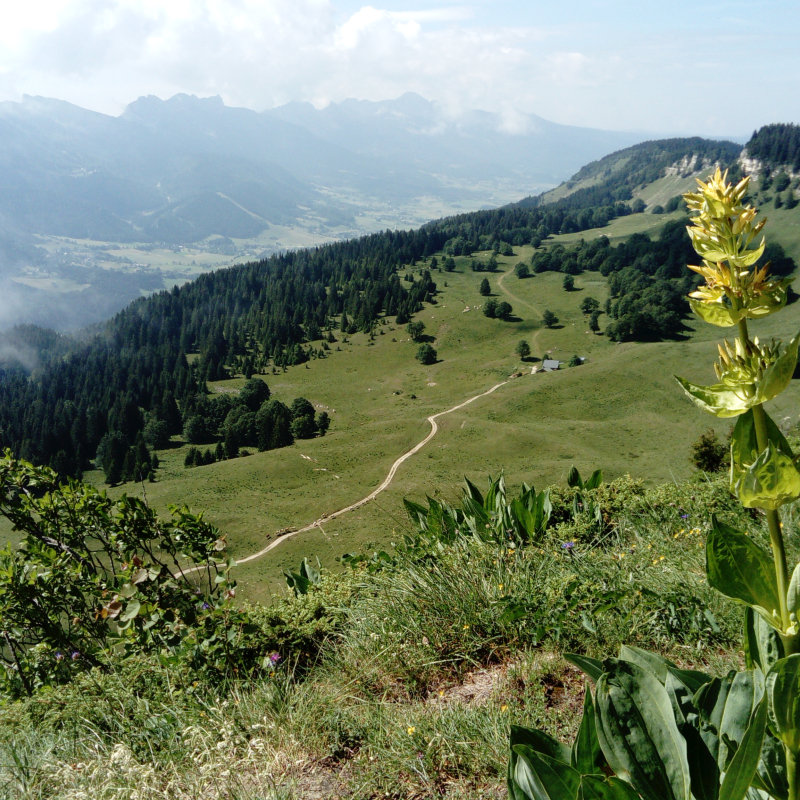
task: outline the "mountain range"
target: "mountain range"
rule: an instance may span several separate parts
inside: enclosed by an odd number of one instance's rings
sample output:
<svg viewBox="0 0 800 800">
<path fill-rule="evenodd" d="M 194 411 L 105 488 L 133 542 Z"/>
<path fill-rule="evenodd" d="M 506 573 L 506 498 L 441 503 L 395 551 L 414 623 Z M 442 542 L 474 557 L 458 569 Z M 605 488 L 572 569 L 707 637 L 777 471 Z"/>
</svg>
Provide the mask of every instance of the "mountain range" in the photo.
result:
<svg viewBox="0 0 800 800">
<path fill-rule="evenodd" d="M 0 222 L 10 239 L 12 232 L 120 242 L 196 242 L 214 234 L 238 238 L 254 237 L 271 224 L 289 224 L 301 218 L 315 218 L 323 225 L 347 224 L 357 210 L 378 202 L 400 203 L 424 196 L 492 204 L 492 190 L 503 184 L 514 186 L 517 199 L 562 181 L 587 162 L 639 140 L 637 135 L 561 126 L 531 115 L 518 118 L 512 133 L 499 114 L 476 111 L 450 119 L 443 108 L 411 93 L 384 103 L 350 100 L 317 111 L 311 104 L 293 103 L 263 113 L 225 106 L 220 97 L 200 98 L 181 94 L 164 101 L 152 96 L 139 98 L 115 118 L 57 100 L 25 96 L 22 102 L 0 102 Z M 8 261 L 14 248 L 6 244 L 2 254 Z"/>
</svg>

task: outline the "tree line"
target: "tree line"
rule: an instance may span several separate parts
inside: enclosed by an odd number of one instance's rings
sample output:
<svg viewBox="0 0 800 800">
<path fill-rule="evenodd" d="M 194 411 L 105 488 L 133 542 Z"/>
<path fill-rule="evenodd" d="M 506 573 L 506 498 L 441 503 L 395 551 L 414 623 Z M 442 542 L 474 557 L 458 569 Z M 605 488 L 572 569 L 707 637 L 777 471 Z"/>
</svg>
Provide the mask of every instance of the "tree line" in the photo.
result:
<svg viewBox="0 0 800 800">
<path fill-rule="evenodd" d="M 766 125 L 754 132 L 746 147 L 748 155 L 770 166 L 789 166 L 793 172 L 800 171 L 800 125 L 779 123 Z"/>
<path fill-rule="evenodd" d="M 435 297 L 436 285 L 427 269 L 411 285 L 400 281 L 398 267 L 412 264 L 440 249 L 446 239 L 435 231 L 418 230 L 407 232 L 388 231 L 346 242 L 276 255 L 265 260 L 203 275 L 191 283 L 137 301 L 93 332 L 88 341 L 73 342 L 68 354 L 40 360 L 34 370 L 19 360 L 0 364 L 0 445 L 31 462 L 49 465 L 61 475 L 80 475 L 97 455 L 124 465 L 126 457 L 133 472 L 141 472 L 140 434 L 158 427 L 170 436 L 183 433 L 187 422 L 201 410 L 208 383 L 242 373 L 248 377 L 300 363 L 319 353 L 315 344 L 335 340 L 334 332 L 373 331 L 381 315 L 395 315 L 401 325 Z M 62 347 L 61 338 L 37 334 L 30 334 L 38 351 Z M 97 449 L 107 435 L 113 443 L 113 457 Z"/>
<path fill-rule="evenodd" d="M 685 231 L 688 217 L 666 223 L 657 239 L 652 239 L 645 233 L 634 234 L 625 242 L 612 246 L 607 238 L 602 236 L 570 248 L 557 244 L 534 253 L 530 267 L 532 272 L 556 271 L 565 273 L 565 278 L 587 271 L 596 271 L 607 277 L 611 297 L 606 301 L 605 310 L 609 320 L 604 331 L 609 338 L 616 341 L 659 338 L 676 334 L 682 328 L 682 320 L 689 311 L 686 295 L 696 287 L 699 277 L 685 268 L 697 259 Z M 797 266 L 778 243 L 771 243 L 766 250 L 761 262 L 771 261 L 771 270 L 778 275 L 789 275 Z M 593 316 L 592 330 L 597 324 L 596 308 L 585 308 L 584 312 Z"/>
</svg>

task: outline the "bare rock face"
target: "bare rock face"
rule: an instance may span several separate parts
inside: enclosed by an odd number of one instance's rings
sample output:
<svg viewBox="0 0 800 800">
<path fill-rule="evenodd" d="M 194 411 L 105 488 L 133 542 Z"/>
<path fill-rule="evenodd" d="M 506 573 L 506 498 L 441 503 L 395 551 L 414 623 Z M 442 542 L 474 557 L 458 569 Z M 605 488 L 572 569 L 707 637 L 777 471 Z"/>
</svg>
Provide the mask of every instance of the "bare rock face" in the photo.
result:
<svg viewBox="0 0 800 800">
<path fill-rule="evenodd" d="M 691 155 L 686 155 L 678 161 L 670 166 L 665 168 L 665 175 L 679 175 L 687 177 L 696 173 L 705 172 L 718 166 L 718 162 L 712 163 L 710 159 L 701 156 L 696 153 Z"/>
<path fill-rule="evenodd" d="M 741 154 L 738 160 L 744 174 L 757 178 L 764 170 L 764 163 L 758 159 L 750 157 L 750 156 L 745 148 Z M 800 172 L 793 171 L 791 165 L 786 164 L 772 167 L 771 171 L 775 173 L 783 170 L 789 177 L 793 179 L 800 176 Z"/>
</svg>

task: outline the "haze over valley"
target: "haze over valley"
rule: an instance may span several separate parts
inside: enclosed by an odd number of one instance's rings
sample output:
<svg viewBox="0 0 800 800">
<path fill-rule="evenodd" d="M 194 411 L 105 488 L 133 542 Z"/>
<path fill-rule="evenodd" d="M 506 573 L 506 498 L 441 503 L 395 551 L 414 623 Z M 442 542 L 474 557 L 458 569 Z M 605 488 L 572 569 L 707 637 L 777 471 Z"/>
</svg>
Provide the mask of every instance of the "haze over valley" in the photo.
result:
<svg viewBox="0 0 800 800">
<path fill-rule="evenodd" d="M 410 92 L 391 102 L 347 101 L 317 111 L 311 104 L 293 103 L 262 113 L 225 106 L 221 99 L 179 95 L 165 101 L 149 96 L 133 102 L 116 118 L 37 96 L 0 104 L 0 153 L 4 190 L 0 199 L 0 274 L 6 299 L 0 306 L 0 326 L 29 321 L 70 329 L 107 318 L 137 296 L 189 280 L 209 268 L 240 262 L 289 248 L 339 240 L 382 229 L 415 227 L 446 214 L 505 204 L 559 184 L 586 162 L 639 140 L 637 135 L 557 125 L 529 114 L 518 119 L 510 132 L 499 114 L 471 111 L 452 118 L 444 108 Z"/>
</svg>

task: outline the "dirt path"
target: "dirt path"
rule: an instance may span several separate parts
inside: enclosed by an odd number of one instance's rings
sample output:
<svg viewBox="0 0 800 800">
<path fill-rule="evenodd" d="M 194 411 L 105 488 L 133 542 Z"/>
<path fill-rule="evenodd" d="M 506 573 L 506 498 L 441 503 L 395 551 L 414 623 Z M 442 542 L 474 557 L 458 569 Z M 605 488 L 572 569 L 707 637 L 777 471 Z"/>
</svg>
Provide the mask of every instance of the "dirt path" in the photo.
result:
<svg viewBox="0 0 800 800">
<path fill-rule="evenodd" d="M 447 410 L 427 417 L 432 428 L 425 438 L 394 461 L 386 477 L 380 485 L 367 496 L 348 506 L 325 515 L 303 527 L 286 533 L 270 542 L 258 552 L 235 560 L 238 565 L 259 559 L 288 539 L 302 533 L 308 532 L 349 512 L 356 510 L 374 499 L 390 486 L 400 466 L 408 459 L 417 453 L 435 436 L 439 429 L 437 419 L 462 408 L 475 401 L 492 393 L 509 382 L 505 381 Z M 536 308 L 515 295 L 503 286 L 503 281 L 514 270 L 507 270 L 498 280 L 497 285 L 502 292 L 519 305 L 528 308 L 541 319 L 541 314 Z M 538 337 L 542 329 L 538 329 L 532 338 L 534 350 L 538 347 Z M 187 572 L 197 571 L 198 567 Z"/>
<path fill-rule="evenodd" d="M 511 299 L 516 303 L 529 309 L 542 321 L 542 313 L 537 308 L 518 297 L 505 287 L 503 282 L 514 270 L 510 269 L 504 272 L 498 280 L 497 285 L 501 292 Z M 536 357 L 543 358 L 543 353 L 538 344 L 538 339 L 544 328 L 539 328 L 532 337 L 532 352 Z"/>
<path fill-rule="evenodd" d="M 425 438 L 394 461 L 386 477 L 380 485 L 368 495 L 355 503 L 331 513 L 324 515 L 312 523 L 293 531 L 287 533 L 272 541 L 259 551 L 243 558 L 236 559 L 237 564 L 247 563 L 262 557 L 288 539 L 302 533 L 310 531 L 351 511 L 358 509 L 377 497 L 382 492 L 390 486 L 400 466 L 408 459 L 418 452 L 435 436 L 439 429 L 437 420 L 441 417 L 463 408 L 475 401 L 490 394 L 509 382 L 503 381 L 484 392 L 474 396 L 463 402 L 445 411 L 429 416 L 427 420 L 432 428 Z"/>
</svg>

